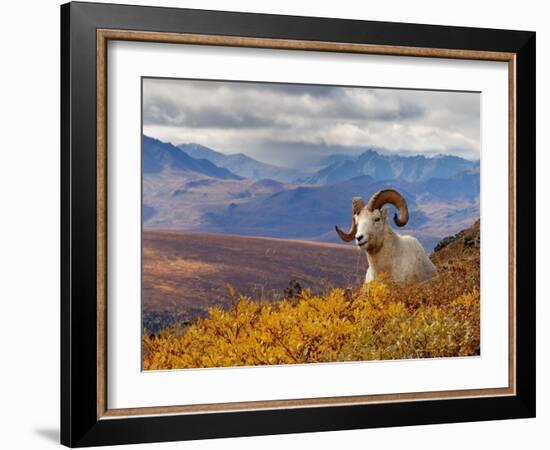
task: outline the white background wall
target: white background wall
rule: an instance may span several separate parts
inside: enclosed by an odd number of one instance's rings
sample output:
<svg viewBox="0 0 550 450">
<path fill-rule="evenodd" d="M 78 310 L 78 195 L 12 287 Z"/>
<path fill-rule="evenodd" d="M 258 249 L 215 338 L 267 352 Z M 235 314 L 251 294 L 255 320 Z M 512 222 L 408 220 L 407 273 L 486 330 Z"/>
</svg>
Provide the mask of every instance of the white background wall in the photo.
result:
<svg viewBox="0 0 550 450">
<path fill-rule="evenodd" d="M 57 444 L 59 415 L 59 47 L 59 0 L 4 2 L 2 9 L 1 40 L 2 68 L 0 72 L 0 292 L 0 447 L 39 449 Z M 145 1 L 133 0 L 129 3 L 198 8 L 438 24 L 533 30 L 537 32 L 537 182 L 539 201 L 537 220 L 538 402 L 537 419 L 308 434 L 147 445 L 135 448 L 233 449 L 310 448 L 375 448 L 442 449 L 487 448 L 512 449 L 520 447 L 547 448 L 550 442 L 550 390 L 548 386 L 550 327 L 544 325 L 549 315 L 549 287 L 542 285 L 550 267 L 542 253 L 550 251 L 549 238 L 545 233 L 550 215 L 540 202 L 543 192 L 550 192 L 550 179 L 544 172 L 550 168 L 548 123 L 550 31 L 544 2 L 534 0 L 487 2 L 464 0 L 460 2 L 389 0 L 382 2 L 360 2 L 349 0 L 314 2 L 291 0 L 263 1 L 243 0 Z"/>
</svg>

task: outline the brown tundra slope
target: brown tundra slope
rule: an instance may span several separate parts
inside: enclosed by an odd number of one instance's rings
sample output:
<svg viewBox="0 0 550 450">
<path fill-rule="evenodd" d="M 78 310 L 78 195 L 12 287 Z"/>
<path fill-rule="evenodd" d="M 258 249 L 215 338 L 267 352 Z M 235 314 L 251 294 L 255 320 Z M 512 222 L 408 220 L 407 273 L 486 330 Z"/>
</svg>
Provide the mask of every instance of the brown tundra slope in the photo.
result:
<svg viewBox="0 0 550 450">
<path fill-rule="evenodd" d="M 466 259 L 479 258 L 480 248 L 480 220 L 478 219 L 473 225 L 452 236 L 445 237 L 437 244 L 431 257 L 434 263 L 443 262 L 452 259 Z"/>
</svg>

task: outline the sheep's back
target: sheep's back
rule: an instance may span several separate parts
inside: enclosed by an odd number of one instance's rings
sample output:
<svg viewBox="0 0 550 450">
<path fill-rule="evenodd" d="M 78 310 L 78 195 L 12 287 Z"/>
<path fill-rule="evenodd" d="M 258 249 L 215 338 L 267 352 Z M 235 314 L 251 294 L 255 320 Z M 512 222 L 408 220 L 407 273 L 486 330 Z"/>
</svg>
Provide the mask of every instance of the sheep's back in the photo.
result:
<svg viewBox="0 0 550 450">
<path fill-rule="evenodd" d="M 415 237 L 408 235 L 400 235 L 395 249 L 395 262 L 397 263 L 394 267 L 395 273 L 393 278 L 397 281 L 409 281 L 426 279 L 431 277 L 434 269 L 433 265 L 428 257 L 419 241 Z"/>
</svg>

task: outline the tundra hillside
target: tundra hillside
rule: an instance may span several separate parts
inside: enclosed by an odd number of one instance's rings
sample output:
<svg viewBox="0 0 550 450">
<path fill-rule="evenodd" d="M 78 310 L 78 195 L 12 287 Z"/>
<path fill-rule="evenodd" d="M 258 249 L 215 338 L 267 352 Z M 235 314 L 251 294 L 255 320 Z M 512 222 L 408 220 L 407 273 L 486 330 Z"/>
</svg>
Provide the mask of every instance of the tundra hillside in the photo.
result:
<svg viewBox="0 0 550 450">
<path fill-rule="evenodd" d="M 165 329 L 154 335 L 143 335 L 143 367 L 147 370 L 277 364 L 469 356 L 480 355 L 480 259 L 479 248 L 480 236 L 478 220 L 473 226 L 441 241 L 430 258 L 437 268 L 437 275 L 429 281 L 406 285 L 397 285 L 378 279 L 355 289 L 332 289 L 323 294 L 314 295 L 308 290 L 288 289 L 284 299 L 270 303 L 253 300 L 228 289 L 232 307 L 225 309 L 217 306 L 210 308 L 206 317 L 200 318 L 188 325 L 179 324 Z"/>
</svg>

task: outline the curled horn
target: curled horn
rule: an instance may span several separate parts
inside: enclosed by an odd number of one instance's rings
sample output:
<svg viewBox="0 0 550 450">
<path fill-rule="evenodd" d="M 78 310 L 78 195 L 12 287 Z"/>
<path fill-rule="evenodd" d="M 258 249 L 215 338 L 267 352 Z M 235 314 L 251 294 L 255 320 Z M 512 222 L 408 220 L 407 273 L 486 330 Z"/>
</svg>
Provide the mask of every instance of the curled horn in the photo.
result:
<svg viewBox="0 0 550 450">
<path fill-rule="evenodd" d="M 399 216 L 394 213 L 394 221 L 397 226 L 402 227 L 408 222 L 409 217 L 407 204 L 403 196 L 396 191 L 391 189 L 386 189 L 384 190 L 380 190 L 371 197 L 367 205 L 368 211 L 373 211 L 380 208 L 385 204 L 393 204 L 399 212 Z"/>
<path fill-rule="evenodd" d="M 364 200 L 360 197 L 354 197 L 352 200 L 352 225 L 350 231 L 347 233 L 343 231 L 337 226 L 335 226 L 336 231 L 339 236 L 343 241 L 348 242 L 352 241 L 355 237 L 357 232 L 357 224 L 355 219 L 355 215 L 358 215 L 365 206 Z"/>
</svg>

